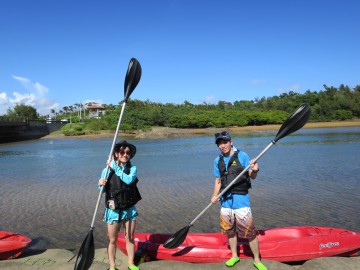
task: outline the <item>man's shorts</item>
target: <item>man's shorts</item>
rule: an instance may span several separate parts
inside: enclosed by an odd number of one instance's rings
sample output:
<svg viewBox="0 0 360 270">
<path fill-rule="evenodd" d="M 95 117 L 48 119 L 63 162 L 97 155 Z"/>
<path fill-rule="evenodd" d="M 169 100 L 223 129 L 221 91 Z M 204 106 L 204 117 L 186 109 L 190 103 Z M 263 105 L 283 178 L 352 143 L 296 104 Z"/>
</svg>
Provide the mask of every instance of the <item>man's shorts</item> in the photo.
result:
<svg viewBox="0 0 360 270">
<path fill-rule="evenodd" d="M 222 206 L 220 213 L 220 224 L 222 232 L 227 235 L 231 237 L 237 234 L 239 238 L 243 238 L 247 239 L 252 240 L 256 237 L 256 232 L 250 207 L 245 207 L 237 209 L 223 208 Z"/>
</svg>

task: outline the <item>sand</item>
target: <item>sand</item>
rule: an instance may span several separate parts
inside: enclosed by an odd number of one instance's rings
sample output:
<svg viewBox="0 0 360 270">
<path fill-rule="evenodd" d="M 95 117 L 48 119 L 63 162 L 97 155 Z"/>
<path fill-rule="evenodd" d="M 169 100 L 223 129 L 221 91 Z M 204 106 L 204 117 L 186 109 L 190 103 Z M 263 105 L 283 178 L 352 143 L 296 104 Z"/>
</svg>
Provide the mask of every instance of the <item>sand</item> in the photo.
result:
<svg viewBox="0 0 360 270">
<path fill-rule="evenodd" d="M 0 269 L 33 270 L 38 269 L 45 270 L 49 269 L 56 270 L 67 270 L 74 269 L 74 265 L 77 253 L 71 251 L 60 249 L 49 249 L 42 251 L 28 251 L 19 258 L 10 260 L 0 261 Z M 360 257 L 330 257 L 326 258 L 320 258 L 307 261 L 302 264 L 294 265 L 287 264 L 274 261 L 263 260 L 263 263 L 267 266 L 268 270 L 352 270 L 360 270 Z M 140 269 L 145 270 L 159 270 L 164 269 L 181 270 L 185 269 L 194 270 L 203 270 L 228 269 L 224 263 L 208 263 L 196 264 L 171 261 L 154 261 L 140 264 Z M 94 261 L 90 269 L 93 270 L 104 270 L 108 268 L 106 248 L 101 249 L 96 249 Z M 123 270 L 127 269 L 127 257 L 118 249 L 117 256 L 117 269 Z M 252 264 L 253 260 L 245 259 L 240 261 L 233 269 L 255 269 Z"/>
</svg>

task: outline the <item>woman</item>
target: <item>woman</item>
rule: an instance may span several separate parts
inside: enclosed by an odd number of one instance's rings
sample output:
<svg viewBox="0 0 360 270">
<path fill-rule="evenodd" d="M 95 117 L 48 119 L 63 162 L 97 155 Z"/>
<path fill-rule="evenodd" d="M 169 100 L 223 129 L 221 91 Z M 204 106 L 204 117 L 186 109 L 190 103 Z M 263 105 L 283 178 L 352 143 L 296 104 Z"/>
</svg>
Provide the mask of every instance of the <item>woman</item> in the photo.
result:
<svg viewBox="0 0 360 270">
<path fill-rule="evenodd" d="M 136 186 L 137 180 L 137 167 L 131 164 L 130 160 L 136 155 L 136 147 L 133 145 L 125 141 L 121 141 L 114 146 L 114 157 L 109 160 L 107 164 L 110 169 L 105 168 L 102 173 L 101 178 L 99 181 L 99 186 L 104 186 L 106 207 L 104 215 L 103 221 L 107 223 L 107 227 L 109 240 L 108 250 L 109 264 L 109 270 L 116 270 L 115 259 L 117 246 L 116 245 L 119 230 L 122 222 L 124 229 L 124 233 L 126 241 L 126 248 L 128 255 L 128 269 L 133 270 L 140 270 L 134 263 L 135 248 L 134 241 L 134 236 L 136 225 L 136 218 L 138 215 L 135 204 L 142 198 Z M 107 169 L 108 171 L 107 177 L 105 176 Z"/>
</svg>

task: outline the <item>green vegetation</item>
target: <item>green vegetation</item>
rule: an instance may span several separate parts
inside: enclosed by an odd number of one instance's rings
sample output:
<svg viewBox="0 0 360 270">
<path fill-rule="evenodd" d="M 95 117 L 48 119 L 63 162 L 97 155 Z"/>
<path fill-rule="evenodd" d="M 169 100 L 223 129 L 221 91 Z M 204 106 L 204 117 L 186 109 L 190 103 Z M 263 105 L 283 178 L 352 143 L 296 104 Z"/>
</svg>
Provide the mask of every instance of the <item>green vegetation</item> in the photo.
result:
<svg viewBox="0 0 360 270">
<path fill-rule="evenodd" d="M 175 104 L 169 103 L 165 104 L 148 101 L 134 100 L 128 100 L 120 131 L 130 133 L 136 130 L 144 130 L 154 126 L 159 126 L 179 128 L 202 128 L 213 127 L 220 128 L 232 126 L 245 126 L 275 124 L 280 124 L 302 103 L 309 103 L 312 108 L 311 122 L 342 120 L 349 120 L 355 118 L 360 118 L 360 84 L 353 89 L 342 84 L 339 88 L 324 86 L 324 90 L 318 92 L 309 90 L 302 94 L 292 92 L 284 93 L 279 96 L 257 98 L 251 101 L 235 101 L 234 103 L 221 101 L 216 104 L 192 104 L 186 100 L 183 104 Z M 99 119 L 94 118 L 88 119 L 89 110 L 82 111 L 82 105 L 76 104 L 75 111 L 73 106 L 64 107 L 59 113 L 52 112 L 58 120 L 63 119 L 70 119 L 71 123 L 64 126 L 61 131 L 66 135 L 77 135 L 93 133 L 97 133 L 103 130 L 115 130 L 122 105 L 103 105 L 106 109 Z M 12 111 L 8 111 L 9 115 L 38 117 L 37 113 L 24 105 L 16 105 Z"/>
<path fill-rule="evenodd" d="M 31 106 L 22 104 L 16 104 L 13 109 L 8 108 L 6 116 L 10 118 L 16 118 L 33 119 L 37 119 L 39 116 L 36 110 L 36 109 Z"/>
<path fill-rule="evenodd" d="M 64 135 L 68 136 L 79 135 L 85 135 L 86 133 L 86 131 L 84 129 L 84 123 L 77 123 L 75 124 L 68 124 L 62 127 L 61 131 L 62 131 Z"/>
<path fill-rule="evenodd" d="M 219 128 L 231 126 L 242 126 L 276 124 L 280 124 L 301 104 L 305 102 L 310 104 L 312 108 L 311 122 L 342 120 L 348 120 L 360 117 L 360 85 L 352 89 L 350 87 L 342 85 L 339 88 L 323 86 L 325 90 L 318 92 L 309 90 L 302 94 L 292 92 L 284 93 L 279 96 L 257 98 L 253 101 L 236 101 L 233 103 L 221 101 L 217 104 L 206 104 L 196 105 L 186 101 L 181 105 L 155 103 L 150 101 L 130 100 L 128 101 L 121 128 L 124 132 L 130 132 L 134 130 L 144 129 L 154 126 L 161 126 L 179 128 L 198 128 L 215 127 Z M 101 119 L 95 119 L 87 120 L 88 125 L 98 126 L 99 129 L 115 129 L 121 106 L 113 107 L 107 110 Z"/>
</svg>

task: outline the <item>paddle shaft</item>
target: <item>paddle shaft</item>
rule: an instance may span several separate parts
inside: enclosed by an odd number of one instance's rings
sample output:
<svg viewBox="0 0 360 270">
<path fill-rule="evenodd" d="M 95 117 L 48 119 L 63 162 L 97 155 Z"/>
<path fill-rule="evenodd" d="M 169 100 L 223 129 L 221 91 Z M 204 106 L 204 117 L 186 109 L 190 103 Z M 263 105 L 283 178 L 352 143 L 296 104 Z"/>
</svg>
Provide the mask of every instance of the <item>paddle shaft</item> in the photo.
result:
<svg viewBox="0 0 360 270">
<path fill-rule="evenodd" d="M 237 177 L 230 182 L 228 186 L 221 191 L 216 197 L 216 199 L 219 199 L 225 192 L 229 190 L 232 185 L 244 174 L 245 174 L 250 167 L 250 163 Z M 207 210 L 213 205 L 212 201 L 207 207 L 205 207 L 203 211 L 198 214 L 189 224 L 188 227 L 191 227 Z M 254 160 L 255 163 L 258 160 L 276 143 L 274 139 L 255 159 Z"/>
<path fill-rule="evenodd" d="M 126 106 L 126 102 L 124 101 L 122 105 L 122 107 L 118 122 L 114 137 L 111 148 L 108 158 L 109 159 L 113 153 L 113 150 L 115 146 L 117 138 L 117 135 L 119 131 L 124 111 Z M 104 186 L 102 186 L 100 191 L 98 197 L 94 213 L 91 224 L 90 228 L 93 229 L 94 227 L 95 220 L 99 205 L 100 205 L 101 197 L 103 192 Z M 109 166 L 107 166 L 105 174 L 106 177 L 107 175 L 109 170 Z"/>
</svg>

